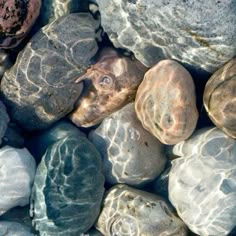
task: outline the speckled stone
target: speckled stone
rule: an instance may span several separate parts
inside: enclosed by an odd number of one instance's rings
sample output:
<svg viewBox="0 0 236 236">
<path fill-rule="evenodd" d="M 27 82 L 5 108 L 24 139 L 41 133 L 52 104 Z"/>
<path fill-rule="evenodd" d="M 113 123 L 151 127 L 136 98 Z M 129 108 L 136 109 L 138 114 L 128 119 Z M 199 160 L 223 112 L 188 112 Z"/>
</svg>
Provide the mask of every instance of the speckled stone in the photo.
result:
<svg viewBox="0 0 236 236">
<path fill-rule="evenodd" d="M 49 147 L 37 169 L 34 185 L 33 192 L 31 196 L 31 213 L 33 216 L 33 224 L 36 230 L 40 231 L 40 235 L 45 236 L 66 236 L 64 235 L 75 236 L 84 233 L 94 224 L 99 213 L 104 191 L 104 178 L 101 171 L 101 158 L 96 148 L 87 139 L 82 137 L 78 140 L 77 136 L 70 136 L 58 141 Z"/>
<path fill-rule="evenodd" d="M 5 105 L 0 101 L 0 146 L 2 142 L 2 138 L 3 138 L 5 133 L 7 129 L 8 124 L 10 120 L 10 119 L 7 113 Z"/>
<path fill-rule="evenodd" d="M 108 191 L 103 203 L 103 207 L 96 224 L 95 227 L 105 235 L 107 236 L 120 235 L 139 236 L 146 235 L 144 236 L 162 235 L 169 236 L 174 235 L 183 236 L 187 236 L 187 228 L 182 221 L 173 214 L 173 209 L 161 198 L 156 195 L 129 187 L 125 185 L 116 185 Z"/>
<path fill-rule="evenodd" d="M 73 111 L 70 116 L 71 119 L 77 126 L 88 127 L 98 124 L 106 117 L 123 107 L 134 99 L 137 89 L 143 78 L 143 76 L 147 68 L 142 65 L 139 61 L 119 54 L 113 48 L 104 48 L 102 51 L 97 60 L 96 64 L 92 65 L 82 77 L 78 78 L 78 81 L 84 80 L 85 86 L 85 90 L 77 102 Z"/>
<path fill-rule="evenodd" d="M 206 71 L 213 72 L 227 61 L 235 56 L 236 52 L 236 43 L 235 39 L 236 33 L 236 17 L 235 13 L 236 9 L 236 2 L 233 0 L 225 0 L 217 1 L 213 0 L 203 1 L 187 0 L 183 1 L 175 0 L 147 0 L 97 0 L 101 14 L 102 21 L 102 25 L 113 43 L 115 47 L 128 49 L 134 53 L 138 60 L 148 66 L 152 66 L 162 59 L 169 58 L 175 59 L 191 65 L 195 67 L 200 67 Z"/>
<path fill-rule="evenodd" d="M 41 5 L 41 0 L 0 0 L 0 48 L 11 48 L 16 46 L 19 44 L 29 31 L 37 18 L 39 14 Z"/>
<path fill-rule="evenodd" d="M 204 105 L 207 111 L 210 118 L 214 124 L 228 135 L 232 137 L 232 138 L 236 138 L 236 57 L 229 62 L 213 74 L 208 81 L 205 87 L 204 96 Z"/>
<path fill-rule="evenodd" d="M 91 59 L 96 53 L 98 49 L 96 40 L 100 39 L 100 32 L 98 29 L 100 22 L 96 20 L 88 13 L 74 13 L 61 18 L 44 27 L 34 36 L 23 50 L 19 54 L 13 67 L 4 74 L 1 83 L 1 89 L 4 100 L 9 108 L 10 116 L 24 128 L 30 130 L 42 129 L 46 128 L 53 123 L 66 115 L 71 111 L 83 88 L 83 84 L 75 81 L 86 69 L 89 64 Z"/>
<path fill-rule="evenodd" d="M 100 152 L 103 158 L 103 169 L 106 180 L 109 184 L 124 183 L 131 185 L 142 185 L 155 179 L 164 169 L 167 159 L 163 151 L 163 146 L 156 138 L 143 128 L 136 116 L 134 108 L 134 103 L 130 103 L 120 110 L 114 113 L 109 117 L 104 119 L 100 126 L 89 134 L 89 138 L 94 144 Z"/>
<path fill-rule="evenodd" d="M 135 108 L 137 116 L 142 123 L 145 129 L 146 129 L 156 137 L 164 144 L 175 144 L 190 137 L 196 126 L 198 118 L 198 113 L 196 105 L 195 87 L 191 76 L 185 68 L 178 63 L 172 60 L 163 60 L 146 72 L 144 79 L 138 89 L 135 100 Z"/>
<path fill-rule="evenodd" d="M 30 232 L 30 228 L 25 226 L 21 224 L 16 222 L 6 221 L 0 221 L 0 235 L 3 236 L 32 236 L 36 235 Z"/>
<path fill-rule="evenodd" d="M 59 18 L 67 14 L 75 12 L 85 11 L 89 9 L 89 1 L 91 0 L 43 0 L 39 18 L 40 24 L 45 25 L 53 21 L 54 20 Z"/>
<path fill-rule="evenodd" d="M 31 189 L 34 179 L 36 166 L 34 158 L 30 154 L 27 149 L 18 149 L 7 146 L 0 149 L 0 180 L 1 178 L 0 185 L 0 191 L 1 195 L 0 202 L 0 215 L 3 214 L 10 209 L 17 206 L 24 206 L 29 204 L 29 198 L 31 194 Z"/>
<path fill-rule="evenodd" d="M 236 225 L 236 141 L 225 134 L 220 130 L 216 128 L 206 128 L 198 131 L 189 139 L 174 146 L 173 153 L 181 157 L 172 161 L 172 167 L 169 174 L 169 199 L 182 219 L 194 233 L 204 236 L 210 235 L 215 236 L 226 236 Z"/>
</svg>

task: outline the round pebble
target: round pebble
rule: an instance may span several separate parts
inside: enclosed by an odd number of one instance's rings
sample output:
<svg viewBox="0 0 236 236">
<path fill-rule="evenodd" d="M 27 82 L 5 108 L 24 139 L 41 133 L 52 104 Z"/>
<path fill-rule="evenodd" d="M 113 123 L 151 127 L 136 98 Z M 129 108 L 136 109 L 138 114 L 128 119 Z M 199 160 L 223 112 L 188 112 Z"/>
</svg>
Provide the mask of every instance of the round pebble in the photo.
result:
<svg viewBox="0 0 236 236">
<path fill-rule="evenodd" d="M 236 138 L 236 58 L 229 62 L 224 66 L 215 72 L 210 78 L 207 83 L 205 87 L 204 96 L 204 105 L 208 113 L 208 115 L 214 124 L 220 129 L 233 138 Z"/>
<path fill-rule="evenodd" d="M 175 144 L 190 137 L 194 130 L 198 119 L 198 113 L 196 105 L 195 87 L 191 76 L 186 69 L 178 63 L 172 60 L 163 60 L 146 72 L 144 79 L 138 89 L 135 100 L 135 109 L 138 117 L 145 129 L 146 129 L 156 137 L 164 144 Z"/>
<path fill-rule="evenodd" d="M 4 214 L 5 212 L 14 207 L 19 206 L 24 206 L 29 204 L 29 200 L 31 193 L 31 189 L 34 179 L 36 166 L 34 158 L 30 154 L 27 149 L 23 148 L 24 149 L 19 149 L 13 148 L 9 146 L 6 146 L 0 149 L 0 180 L 1 178 L 0 185 L 0 190 L 1 194 L 0 203 L 0 215 Z"/>
<path fill-rule="evenodd" d="M 198 131 L 189 139 L 174 146 L 173 153 L 181 157 L 172 161 L 172 167 L 169 173 L 169 198 L 171 202 L 176 209 L 178 214 L 191 230 L 198 235 L 227 236 L 236 225 L 236 141 L 225 134 L 217 128 L 206 128 Z"/>
<path fill-rule="evenodd" d="M 108 236 L 116 235 L 129 236 L 138 236 L 146 235 L 148 236 L 159 235 L 172 236 L 170 235 L 187 236 L 187 229 L 183 222 L 173 214 L 172 208 L 161 198 L 156 195 L 129 187 L 125 185 L 116 185 L 109 190 L 104 200 L 102 210 L 99 216 L 95 227 L 105 235 Z"/>
<path fill-rule="evenodd" d="M 134 103 L 130 103 L 110 116 L 104 119 L 100 126 L 89 134 L 89 138 L 94 144 L 100 152 L 103 159 L 103 169 L 106 180 L 109 184 L 124 183 L 131 185 L 142 185 L 156 178 L 164 169 L 167 159 L 163 151 L 163 145 L 147 131 L 142 126 L 136 116 L 134 108 Z"/>
<path fill-rule="evenodd" d="M 47 236 L 63 236 L 67 235 L 74 236 L 84 233 L 93 226 L 99 213 L 104 191 L 104 177 L 101 170 L 101 158 L 98 152 L 92 144 L 87 139 L 81 137 L 78 141 L 78 136 L 68 136 L 58 141 L 49 147 L 38 167 L 35 178 L 33 190 L 31 197 L 31 214 L 33 217 L 33 224 L 36 230 L 40 231 L 40 235 Z"/>
</svg>

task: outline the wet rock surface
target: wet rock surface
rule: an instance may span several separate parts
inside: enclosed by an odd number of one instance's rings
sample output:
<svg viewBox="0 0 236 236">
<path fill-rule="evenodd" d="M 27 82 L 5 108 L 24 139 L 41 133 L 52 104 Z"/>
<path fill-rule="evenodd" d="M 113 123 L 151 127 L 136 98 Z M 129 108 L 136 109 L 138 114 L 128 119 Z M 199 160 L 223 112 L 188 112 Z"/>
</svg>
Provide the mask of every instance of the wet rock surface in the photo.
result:
<svg viewBox="0 0 236 236">
<path fill-rule="evenodd" d="M 176 62 L 172 60 L 163 60 L 146 72 L 144 79 L 138 89 L 135 100 L 135 108 L 137 116 L 142 123 L 145 129 L 146 129 L 156 137 L 164 144 L 175 144 L 186 139 L 191 135 L 195 128 L 197 123 L 198 115 L 196 104 L 195 87 L 191 76 L 186 69 Z"/>
<path fill-rule="evenodd" d="M 0 2 L 0 48 L 9 48 L 16 47 L 23 39 L 29 31 L 37 18 L 39 14 L 41 5 L 41 0 L 21 0 L 23 1 L 15 0 L 10 0 L 6 1 L 2 0 Z"/>
<path fill-rule="evenodd" d="M 75 81 L 81 75 L 89 64 L 91 59 L 97 52 L 97 44 L 96 39 L 99 38 L 99 32 L 95 32 L 99 25 L 99 20 L 95 20 L 89 13 L 82 13 L 78 14 L 74 14 L 70 14 L 46 26 L 39 32 L 34 37 L 18 55 L 17 60 L 13 67 L 4 74 L 1 83 L 1 90 L 4 100 L 9 107 L 11 117 L 26 129 L 31 130 L 47 128 L 49 125 L 63 117 L 71 111 L 83 88 L 83 84 Z"/>
<path fill-rule="evenodd" d="M 94 224 L 99 212 L 104 190 L 104 178 L 101 172 L 101 158 L 98 152 L 92 144 L 87 139 L 82 137 L 78 140 L 76 135 L 67 137 L 58 141 L 49 147 L 37 169 L 34 183 L 33 192 L 31 198 L 31 206 L 33 218 L 33 224 L 41 235 L 60 236 L 68 235 L 72 236 L 76 236 L 85 232 Z"/>
<path fill-rule="evenodd" d="M 89 134 L 89 138 L 94 144 L 100 152 L 103 159 L 103 171 L 107 182 L 111 184 L 124 183 L 131 185 L 143 185 L 149 182 L 155 178 L 161 173 L 165 166 L 167 159 L 163 151 L 163 145 L 158 140 L 142 127 L 142 125 L 137 118 L 134 109 L 134 103 L 130 103 L 107 118 L 104 119 L 100 126 Z"/>
<path fill-rule="evenodd" d="M 0 146 L 2 142 L 2 139 L 4 136 L 7 129 L 8 124 L 10 120 L 10 119 L 7 113 L 5 105 L 0 101 Z"/>
<path fill-rule="evenodd" d="M 187 235 L 187 229 L 183 222 L 174 215 L 170 206 L 161 198 L 156 195 L 141 191 L 121 184 L 117 185 L 110 189 L 105 198 L 103 204 L 103 208 L 95 226 L 100 231 L 105 235 L 115 235 L 113 234 L 134 236 L 149 235 L 176 235 L 183 236 Z"/>
<path fill-rule="evenodd" d="M 169 174 L 169 198 L 171 202 L 176 209 L 178 214 L 193 232 L 200 235 L 228 235 L 235 226 L 236 218 L 235 212 L 236 192 L 236 141 L 225 134 L 217 128 L 207 128 L 198 131 L 189 139 L 176 145 L 173 150 L 175 154 L 181 157 L 172 161 L 172 167 Z"/>
<path fill-rule="evenodd" d="M 130 102 L 133 101 L 138 87 L 142 80 L 144 74 L 147 69 L 138 61 L 121 55 L 111 48 L 104 48 L 95 64 L 90 67 L 87 71 L 78 81 L 84 80 L 85 88 L 83 93 L 77 102 L 73 111 L 70 116 L 70 120 L 78 126 L 87 127 L 93 126 L 101 122 L 104 118 L 123 107 Z"/>
<path fill-rule="evenodd" d="M 207 111 L 210 118 L 217 127 L 233 138 L 236 138 L 236 60 L 235 58 L 229 62 L 221 68 L 214 73 L 208 81 L 205 88 L 204 95 L 204 105 Z"/>
</svg>

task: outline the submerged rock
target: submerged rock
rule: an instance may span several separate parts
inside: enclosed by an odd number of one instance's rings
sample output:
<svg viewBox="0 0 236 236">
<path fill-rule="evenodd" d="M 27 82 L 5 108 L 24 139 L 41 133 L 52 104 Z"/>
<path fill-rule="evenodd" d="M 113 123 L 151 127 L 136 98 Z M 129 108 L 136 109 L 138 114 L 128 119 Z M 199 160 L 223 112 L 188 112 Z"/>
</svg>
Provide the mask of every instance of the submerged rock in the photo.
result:
<svg viewBox="0 0 236 236">
<path fill-rule="evenodd" d="M 190 137 L 196 127 L 198 116 L 196 105 L 195 87 L 191 76 L 186 69 L 176 62 L 172 60 L 163 60 L 146 72 L 144 79 L 138 89 L 135 100 L 135 108 L 137 116 L 142 123 L 144 127 L 164 144 L 175 144 Z"/>
<path fill-rule="evenodd" d="M 41 5 L 41 0 L 26 0 L 22 1 L 16 0 L 1 0 L 0 3 L 0 48 L 9 48 L 16 47 L 23 39 L 29 31 L 37 18 L 39 14 Z"/>
<path fill-rule="evenodd" d="M 105 235 L 107 236 L 120 235 L 139 236 L 144 235 L 150 236 L 157 235 L 164 235 L 169 236 L 174 235 L 183 236 L 187 236 L 187 228 L 181 220 L 174 215 L 171 207 L 161 198 L 156 195 L 129 187 L 125 185 L 117 185 L 110 189 L 105 198 L 103 203 L 103 207 L 96 224 L 95 227 Z"/>
<path fill-rule="evenodd" d="M 205 87 L 204 96 L 204 105 L 212 122 L 220 129 L 233 138 L 236 138 L 236 58 L 229 62 L 220 69 L 213 74 L 208 81 Z"/>
<path fill-rule="evenodd" d="M 101 158 L 98 152 L 92 144 L 87 139 L 82 137 L 78 141 L 78 136 L 74 135 L 60 140 L 49 147 L 37 169 L 31 201 L 31 205 L 33 218 L 33 224 L 40 234 L 46 236 L 77 236 L 85 232 L 92 227 L 99 213 L 104 190 L 104 178 L 101 171 Z"/>
<path fill-rule="evenodd" d="M 6 221 L 0 221 L 0 235 L 3 236 L 33 236 L 36 234 L 31 233 L 30 228 L 25 226 L 22 224 L 16 222 Z"/>
<path fill-rule="evenodd" d="M 85 86 L 85 90 L 77 102 L 73 111 L 70 116 L 71 120 L 78 126 L 87 127 L 95 125 L 101 122 L 104 118 L 123 107 L 134 99 L 137 89 L 143 78 L 143 76 L 147 68 L 143 66 L 140 62 L 118 54 L 113 48 L 106 48 L 102 50 L 96 64 L 92 65 L 82 77 L 78 78 L 78 81 L 84 80 Z"/>
<path fill-rule="evenodd" d="M 68 1 L 62 0 L 43 0 L 41 9 L 40 13 L 39 22 L 40 24 L 45 25 L 53 21 L 54 20 L 59 18 L 70 13 L 79 12 L 87 10 L 88 12 L 89 6 L 89 2 L 92 0 L 66 0 Z"/>
<path fill-rule="evenodd" d="M 12 66 L 13 62 L 10 60 L 10 56 L 9 52 L 6 51 L 2 49 L 0 51 L 0 82 L 1 80 L 1 79 L 5 71 Z"/>
<path fill-rule="evenodd" d="M 90 139 L 101 153 L 103 160 L 103 171 L 107 182 L 111 184 L 120 183 L 125 183 L 131 185 L 142 185 L 153 180 L 163 171 L 167 159 L 163 151 L 163 146 L 156 138 L 143 128 L 136 116 L 134 108 L 134 103 L 130 103 L 120 110 L 114 113 L 109 117 L 104 119 L 100 126 L 89 134 Z"/>
<path fill-rule="evenodd" d="M 165 0 L 152 1 L 142 0 L 97 0 L 101 14 L 103 28 L 113 43 L 116 48 L 125 48 L 133 52 L 138 60 L 150 67 L 157 63 L 160 59 L 171 58 L 189 64 L 195 67 L 200 67 L 206 71 L 213 72 L 220 66 L 236 55 L 236 43 L 235 39 L 236 33 L 236 17 L 235 13 L 236 9 L 236 2 L 233 0 L 228 0 L 214 1 L 216 0 L 201 1 L 189 0 L 185 1 L 173 0 L 169 1 Z"/>
<path fill-rule="evenodd" d="M 10 119 L 7 113 L 5 105 L 0 101 L 0 146 L 2 142 L 2 139 L 4 136 L 7 129 L 8 124 L 10 120 Z"/>
<path fill-rule="evenodd" d="M 199 235 L 225 236 L 229 234 L 232 229 L 236 226 L 236 141 L 225 134 L 217 128 L 208 128 L 197 131 L 189 140 L 176 144 L 172 152 L 181 157 L 172 161 L 172 167 L 169 174 L 169 198 L 171 202 L 176 209 L 178 214 L 193 232 Z"/>
<path fill-rule="evenodd" d="M 83 88 L 83 84 L 76 82 L 76 79 L 84 73 L 92 58 L 96 53 L 98 49 L 96 40 L 100 40 L 99 24 L 99 20 L 95 20 L 89 13 L 74 13 L 61 18 L 44 27 L 34 36 L 23 50 L 19 54 L 13 67 L 4 74 L 1 83 L 1 89 L 4 100 L 9 108 L 11 117 L 26 129 L 33 130 L 46 128 L 53 123 L 66 115 L 71 111 Z"/>
<path fill-rule="evenodd" d="M 17 206 L 24 206 L 29 204 L 29 200 L 31 193 L 31 189 L 34 179 L 36 166 L 34 158 L 30 154 L 27 149 L 18 149 L 7 146 L 0 149 L 0 180 L 1 178 L 0 185 L 0 191 L 1 195 L 0 202 L 0 215 L 4 213 L 10 209 Z"/>
</svg>

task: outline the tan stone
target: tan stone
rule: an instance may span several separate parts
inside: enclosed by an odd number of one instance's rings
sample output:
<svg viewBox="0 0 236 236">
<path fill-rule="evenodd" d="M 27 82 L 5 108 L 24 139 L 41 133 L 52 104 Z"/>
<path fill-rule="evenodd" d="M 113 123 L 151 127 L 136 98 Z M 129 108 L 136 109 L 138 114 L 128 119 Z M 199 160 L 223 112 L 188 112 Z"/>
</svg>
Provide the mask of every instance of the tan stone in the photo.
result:
<svg viewBox="0 0 236 236">
<path fill-rule="evenodd" d="M 166 144 L 175 144 L 190 137 L 195 128 L 198 117 L 198 112 L 196 106 L 195 88 L 191 76 L 186 69 L 176 62 L 172 60 L 162 60 L 148 71 L 146 73 L 143 81 L 139 87 L 136 95 L 135 104 L 136 113 L 143 126 L 163 143 Z"/>
<path fill-rule="evenodd" d="M 211 77 L 207 83 L 205 88 L 203 100 L 204 100 L 204 105 L 207 111 L 210 118 L 215 125 L 232 138 L 236 138 L 236 58 L 234 58 L 224 66 L 215 72 Z"/>
</svg>

